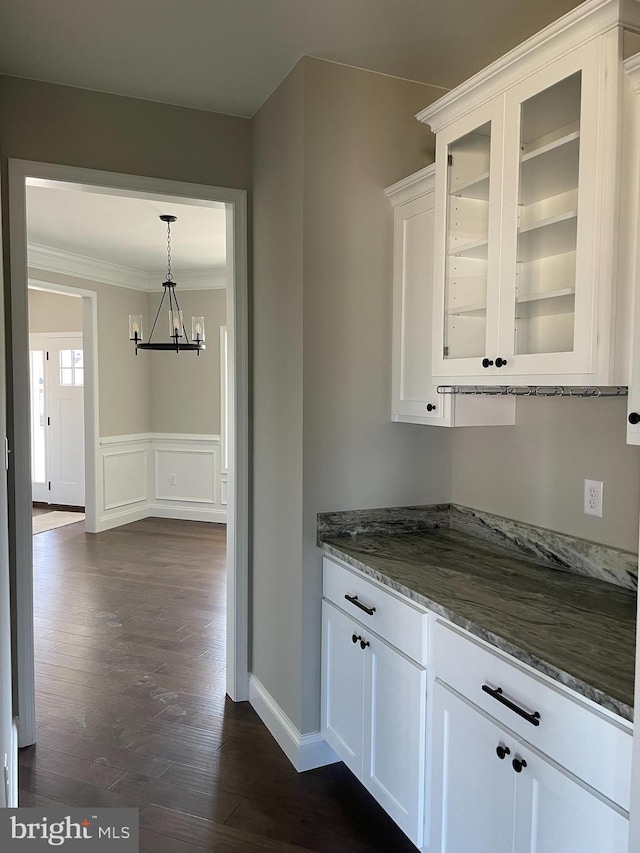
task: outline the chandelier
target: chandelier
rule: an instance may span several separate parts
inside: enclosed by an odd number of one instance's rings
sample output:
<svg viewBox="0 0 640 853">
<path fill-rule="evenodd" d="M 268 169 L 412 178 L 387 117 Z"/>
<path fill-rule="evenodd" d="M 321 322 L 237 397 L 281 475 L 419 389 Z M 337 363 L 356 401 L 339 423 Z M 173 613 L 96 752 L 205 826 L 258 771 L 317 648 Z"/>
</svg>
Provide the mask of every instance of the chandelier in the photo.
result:
<svg viewBox="0 0 640 853">
<path fill-rule="evenodd" d="M 199 355 L 201 350 L 206 350 L 205 341 L 204 317 L 192 317 L 192 333 L 190 341 L 185 328 L 183 318 L 183 313 L 179 305 L 176 292 L 176 283 L 173 279 L 171 268 L 171 223 L 177 220 L 176 216 L 166 214 L 159 216 L 160 220 L 167 223 L 167 271 L 166 278 L 162 285 L 164 289 L 147 343 L 143 338 L 143 332 L 142 315 L 129 315 L 129 339 L 134 342 L 136 355 L 140 349 L 144 350 L 183 351 L 194 351 Z M 169 316 L 169 340 L 154 340 L 154 333 L 164 304 L 167 299 Z"/>
</svg>

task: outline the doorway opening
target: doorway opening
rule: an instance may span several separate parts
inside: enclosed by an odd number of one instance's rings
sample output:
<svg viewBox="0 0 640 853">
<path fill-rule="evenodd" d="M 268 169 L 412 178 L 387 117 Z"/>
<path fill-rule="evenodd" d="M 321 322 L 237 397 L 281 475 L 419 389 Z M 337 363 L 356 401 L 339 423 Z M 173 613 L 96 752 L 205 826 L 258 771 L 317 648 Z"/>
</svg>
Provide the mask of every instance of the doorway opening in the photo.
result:
<svg viewBox="0 0 640 853">
<path fill-rule="evenodd" d="M 30 413 L 31 461 L 34 534 L 85 520 L 84 427 L 84 357 L 82 327 L 82 296 L 59 293 L 51 289 L 29 286 L 29 357 L 31 402 Z"/>
<path fill-rule="evenodd" d="M 200 542 L 226 564 L 227 623 L 225 660 L 220 661 L 220 623 L 210 630 L 216 635 L 196 639 L 191 620 L 193 649 L 217 664 L 228 695 L 236 702 L 248 698 L 247 630 L 247 443 L 246 200 L 244 191 L 211 188 L 19 161 L 10 162 L 10 213 L 12 251 L 13 413 L 12 433 L 14 466 L 10 481 L 16 511 L 10 534 L 16 572 L 19 745 L 35 743 L 35 713 L 31 533 L 32 470 L 42 476 L 42 449 L 36 450 L 40 418 L 30 414 L 40 401 L 29 390 L 29 375 L 44 371 L 37 353 L 53 351 L 19 346 L 28 340 L 27 282 L 47 283 L 44 289 L 75 290 L 83 302 L 82 347 L 67 334 L 55 345 L 55 369 L 65 389 L 82 387 L 84 395 L 84 447 L 86 528 L 89 533 L 113 532 L 116 545 L 123 525 L 139 523 L 140 553 L 129 566 L 134 576 L 149 555 L 158 581 L 164 570 L 165 588 L 174 584 L 176 599 L 198 600 L 198 577 L 180 580 L 181 560 L 189 570 L 188 539 L 197 540 L 200 521 L 227 521 L 226 544 Z M 227 371 L 217 390 L 219 431 L 190 426 L 205 393 L 192 393 L 180 402 L 177 397 L 188 387 L 196 356 L 192 353 L 134 353 L 127 334 L 127 315 L 152 312 L 131 310 L 131 297 L 148 305 L 158 294 L 158 283 L 151 287 L 151 271 L 127 266 L 108 257 L 89 258 L 88 253 L 35 241 L 25 226 L 30 219 L 28 197 L 33 189 L 113 205 L 123 201 L 144 203 L 157 217 L 171 206 L 185 216 L 189 209 L 201 214 L 212 212 L 224 223 L 222 242 L 226 258 L 219 297 L 225 308 L 224 323 L 214 324 L 208 347 L 222 363 L 222 339 L 228 337 Z M 125 620 L 149 617 L 161 622 L 168 611 L 163 602 L 147 613 L 147 602 L 138 599 L 135 613 L 134 593 L 122 606 Z M 130 227 L 115 245 L 121 260 L 142 241 L 140 231 Z M 154 524 L 159 542 L 168 531 L 178 536 L 162 554 L 154 550 Z M 184 614 L 178 610 L 160 630 L 178 631 Z M 107 305 L 107 286 L 118 291 L 114 305 Z M 127 414 L 124 427 L 114 428 L 115 417 Z M 102 233 L 114 219 L 109 215 L 101 221 Z M 128 381 L 146 372 L 148 383 Z M 187 270 L 197 291 L 197 270 Z M 119 619 L 104 608 L 105 619 L 114 623 Z M 181 643 L 188 638 L 183 632 L 172 639 Z M 104 565 L 88 566 L 99 575 Z M 137 578 L 121 576 L 134 587 Z M 175 654 L 185 654 L 187 643 Z"/>
</svg>

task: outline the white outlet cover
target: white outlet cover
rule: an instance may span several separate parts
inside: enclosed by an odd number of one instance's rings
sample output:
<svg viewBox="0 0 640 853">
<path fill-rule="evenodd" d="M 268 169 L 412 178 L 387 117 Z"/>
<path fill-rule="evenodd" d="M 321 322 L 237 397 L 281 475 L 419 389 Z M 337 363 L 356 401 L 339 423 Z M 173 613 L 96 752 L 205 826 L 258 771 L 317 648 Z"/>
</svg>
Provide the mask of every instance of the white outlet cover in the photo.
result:
<svg viewBox="0 0 640 853">
<path fill-rule="evenodd" d="M 584 479 L 584 513 L 596 517 L 602 517 L 603 513 L 603 482 L 588 479 Z"/>
</svg>

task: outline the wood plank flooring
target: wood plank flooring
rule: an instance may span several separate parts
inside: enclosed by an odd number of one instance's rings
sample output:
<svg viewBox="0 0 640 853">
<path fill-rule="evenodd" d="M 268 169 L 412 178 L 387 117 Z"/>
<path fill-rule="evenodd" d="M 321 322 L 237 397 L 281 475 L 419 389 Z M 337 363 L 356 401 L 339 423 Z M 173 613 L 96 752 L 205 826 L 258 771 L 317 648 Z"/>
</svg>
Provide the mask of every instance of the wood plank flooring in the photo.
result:
<svg viewBox="0 0 640 853">
<path fill-rule="evenodd" d="M 232 703 L 225 695 L 225 528 L 221 525 L 149 519 L 96 535 L 86 535 L 81 523 L 34 536 L 35 631 L 38 743 L 20 753 L 20 805 L 131 806 L 140 808 L 141 853 L 304 853 L 416 853 L 413 846 L 341 763 L 298 775 L 248 703 Z"/>
</svg>

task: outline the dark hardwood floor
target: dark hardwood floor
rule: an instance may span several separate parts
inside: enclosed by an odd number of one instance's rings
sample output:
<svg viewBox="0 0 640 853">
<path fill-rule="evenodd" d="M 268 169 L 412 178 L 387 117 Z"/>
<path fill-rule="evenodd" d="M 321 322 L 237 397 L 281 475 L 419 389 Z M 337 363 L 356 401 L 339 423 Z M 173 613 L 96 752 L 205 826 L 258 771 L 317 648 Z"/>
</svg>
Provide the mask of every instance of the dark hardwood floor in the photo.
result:
<svg viewBox="0 0 640 853">
<path fill-rule="evenodd" d="M 300 850 L 321 853 L 415 853 L 415 849 L 341 763 L 298 775 L 248 703 L 234 703 L 225 697 L 225 528 L 221 525 L 150 519 L 95 535 L 87 535 L 80 523 L 34 536 L 35 619 L 38 743 L 20 753 L 20 805 L 139 806 L 141 853 L 293 853 Z"/>
</svg>

